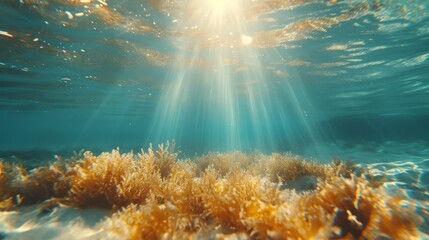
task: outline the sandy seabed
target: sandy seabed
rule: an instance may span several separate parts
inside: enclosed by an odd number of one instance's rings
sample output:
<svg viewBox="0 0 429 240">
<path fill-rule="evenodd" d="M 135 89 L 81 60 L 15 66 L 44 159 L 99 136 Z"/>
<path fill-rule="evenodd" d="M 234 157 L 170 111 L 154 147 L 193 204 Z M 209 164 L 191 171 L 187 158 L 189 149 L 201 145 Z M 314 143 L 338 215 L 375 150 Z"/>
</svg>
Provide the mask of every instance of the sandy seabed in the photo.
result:
<svg viewBox="0 0 429 240">
<path fill-rule="evenodd" d="M 228 153 L 212 153 L 190 159 L 178 159 L 172 144 L 137 153 L 122 153 L 116 150 L 95 155 L 89 151 L 66 160 L 58 157 L 56 162 L 30 170 L 22 166 L 0 161 L 0 239 L 428 239 L 428 210 L 429 160 L 404 161 L 358 164 L 348 161 L 334 160 L 330 163 L 321 164 L 287 153 L 266 155 L 259 153 L 246 154 L 238 152 Z"/>
</svg>

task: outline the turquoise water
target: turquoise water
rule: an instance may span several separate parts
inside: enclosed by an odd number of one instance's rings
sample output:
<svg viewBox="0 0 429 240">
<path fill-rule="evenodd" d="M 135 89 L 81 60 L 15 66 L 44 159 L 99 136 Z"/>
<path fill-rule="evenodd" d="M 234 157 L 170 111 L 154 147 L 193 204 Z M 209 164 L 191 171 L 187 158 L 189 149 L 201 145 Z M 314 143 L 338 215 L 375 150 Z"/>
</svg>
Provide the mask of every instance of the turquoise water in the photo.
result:
<svg viewBox="0 0 429 240">
<path fill-rule="evenodd" d="M 174 140 L 182 158 L 215 151 L 224 152 L 234 151 L 271 153 L 288 151 L 321 162 L 327 162 L 334 158 L 349 159 L 385 178 L 384 187 L 393 194 L 400 192 L 412 201 L 423 220 L 420 230 L 428 235 L 429 165 L 429 2 L 425 0 L 262 0 L 163 0 L 133 1 L 123 0 L 1 0 L 0 5 L 0 159 L 22 162 L 30 168 L 54 160 L 54 153 L 66 157 L 85 149 L 97 153 L 118 148 L 124 152 Z"/>
<path fill-rule="evenodd" d="M 3 0 L 0 4 L 0 150 L 4 159 L 14 155 L 33 156 L 37 154 L 52 156 L 54 152 L 66 153 L 83 149 L 106 151 L 117 147 L 125 151 L 174 140 L 185 155 L 215 151 L 288 151 L 320 159 L 330 159 L 334 154 L 347 157 L 361 148 L 375 156 L 387 146 L 401 145 L 414 157 L 427 157 L 429 145 L 429 6 L 426 0 L 404 1 L 351 0 L 347 1 L 228 1 L 214 0 L 205 2 L 185 1 L 25 1 Z"/>
</svg>

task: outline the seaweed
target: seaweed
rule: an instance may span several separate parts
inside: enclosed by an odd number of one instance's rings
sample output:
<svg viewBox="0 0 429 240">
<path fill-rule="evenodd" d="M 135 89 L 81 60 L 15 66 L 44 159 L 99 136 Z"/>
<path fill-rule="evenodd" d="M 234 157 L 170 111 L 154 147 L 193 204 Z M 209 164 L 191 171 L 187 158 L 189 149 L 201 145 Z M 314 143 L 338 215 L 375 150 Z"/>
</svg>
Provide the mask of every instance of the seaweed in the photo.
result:
<svg viewBox="0 0 429 240">
<path fill-rule="evenodd" d="M 58 161 L 46 167 L 39 167 L 29 171 L 22 166 L 21 165 L 11 164 L 0 162 L 0 205 L 5 204 L 10 208 L 15 205 L 26 204 L 32 204 L 46 200 L 50 198 L 60 198 L 65 197 L 70 188 L 68 176 L 69 168 L 70 165 L 65 165 L 65 163 Z"/>
<path fill-rule="evenodd" d="M 108 233 L 118 238 L 135 239 L 170 239 L 209 238 L 216 239 L 229 238 L 252 239 L 369 239 L 385 238 L 400 239 L 417 237 L 421 219 L 415 215 L 414 205 L 403 196 L 388 196 L 383 184 L 375 182 L 367 170 L 359 172 L 353 163 L 335 160 L 330 164 L 319 164 L 287 153 L 266 155 L 260 154 L 247 155 L 242 153 L 211 153 L 192 160 L 179 160 L 173 144 L 159 145 L 155 152 L 150 145 L 148 151 L 121 153 L 118 149 L 96 155 L 88 151 L 79 159 L 64 162 L 60 159 L 46 167 L 38 167 L 28 172 L 23 166 L 0 162 L 0 209 L 8 210 L 20 205 L 28 205 L 43 201 L 47 204 L 41 211 L 49 211 L 60 202 L 77 208 L 98 207 L 110 209 L 115 213 L 100 225 Z M 309 176 L 317 178 L 317 186 L 311 191 L 300 192 L 296 189 L 284 189 L 283 185 Z"/>
<path fill-rule="evenodd" d="M 240 152 L 233 152 L 231 153 L 210 153 L 204 156 L 198 157 L 194 160 L 197 165 L 197 175 L 201 175 L 208 167 L 212 167 L 217 171 L 223 176 L 227 175 L 228 173 L 242 169 L 248 169 L 251 165 L 255 164 L 257 160 L 250 156 Z"/>
</svg>

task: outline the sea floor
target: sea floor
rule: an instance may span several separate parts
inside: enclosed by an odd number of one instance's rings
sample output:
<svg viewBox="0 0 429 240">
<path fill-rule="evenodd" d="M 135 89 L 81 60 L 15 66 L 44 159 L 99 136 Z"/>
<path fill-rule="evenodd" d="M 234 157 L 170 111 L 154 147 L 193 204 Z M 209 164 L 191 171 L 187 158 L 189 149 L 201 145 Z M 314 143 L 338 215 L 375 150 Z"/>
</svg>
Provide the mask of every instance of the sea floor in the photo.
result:
<svg viewBox="0 0 429 240">
<path fill-rule="evenodd" d="M 376 179 L 379 184 L 376 188 L 382 191 L 369 189 L 373 198 L 378 198 L 377 208 L 386 208 L 387 215 L 401 214 L 403 208 L 405 215 L 409 214 L 409 208 L 413 209 L 412 213 L 416 218 L 417 233 L 413 238 L 410 234 L 408 239 L 429 239 L 429 149 L 424 142 L 409 144 L 386 142 L 378 145 L 373 144 L 365 145 L 359 144 L 345 147 L 340 144 L 330 144 L 320 145 L 317 151 L 326 153 L 320 160 L 326 162 L 333 157 L 352 160 L 359 169 L 367 169 L 371 174 L 371 179 Z M 145 239 L 142 234 L 135 235 L 132 230 L 122 231 L 118 236 L 118 230 L 111 226 L 127 219 L 127 215 L 120 216 L 116 213 L 118 209 L 102 207 L 98 208 L 91 203 L 86 207 L 78 206 L 62 201 L 49 199 L 44 202 L 5 208 L 0 213 L 0 239 L 119 239 L 123 237 L 135 239 Z M 247 239 L 251 237 L 256 228 L 252 230 L 246 229 L 248 222 L 240 229 L 240 222 L 233 226 L 234 220 L 226 220 L 219 217 L 213 231 L 205 229 L 203 233 L 199 233 L 187 236 L 192 238 L 207 237 L 214 239 L 228 238 L 233 239 Z M 320 179 L 318 188 L 310 188 L 298 189 L 304 186 L 315 183 L 313 177 L 300 176 L 283 186 L 292 186 L 297 189 L 278 190 L 281 192 L 290 190 L 295 192 L 291 196 L 297 199 L 304 198 L 318 192 L 323 193 L 333 188 L 328 184 L 320 191 Z M 215 179 L 213 188 L 226 188 L 229 180 L 227 174 Z M 389 209 L 384 201 L 397 201 L 401 211 L 395 213 L 395 208 Z M 381 235 L 366 235 L 374 238 L 382 236 L 386 239 L 395 239 L 395 236 L 409 236 L 405 235 L 388 235 L 389 230 Z M 273 229 L 272 232 L 267 231 L 263 236 L 278 239 L 285 235 L 278 235 Z M 354 182 L 347 179 L 346 183 L 353 187 L 360 184 L 360 180 Z M 392 223 L 387 223 L 387 228 L 394 228 L 398 227 L 392 217 Z M 355 204 L 363 194 L 362 189 L 356 195 Z M 159 211 L 170 208 L 165 201 Z M 312 156 L 315 150 L 313 149 L 302 155 Z M 220 169 L 219 160 L 221 155 L 217 155 L 217 169 Z M 257 184 L 266 184 L 267 178 L 262 179 Z M 134 225 L 129 222 L 124 225 L 123 221 L 121 226 L 129 227 Z M 172 238 L 171 234 L 153 236 Z M 312 236 L 332 236 L 319 233 Z M 149 210 L 145 209 L 144 214 L 139 213 L 143 218 Z M 128 221 L 136 221 L 134 214 Z M 194 176 L 193 179 L 202 179 L 202 176 Z M 224 196 L 220 196 L 226 198 L 230 195 L 226 191 Z M 228 160 L 233 161 L 234 157 L 228 156 Z M 227 227 L 232 227 L 227 231 L 221 230 Z M 140 230 L 145 228 L 136 223 Z M 222 221 L 229 222 L 225 225 L 221 225 Z M 240 212 L 237 217 L 247 213 Z M 340 187 L 336 191 L 345 190 Z M 283 228 L 276 226 L 278 231 Z M 381 193 L 386 196 L 376 196 Z M 316 210 L 314 214 L 321 214 Z M 95 159 L 100 156 L 91 156 Z M 209 159 L 216 155 L 210 155 Z M 179 204 L 173 208 L 179 208 Z M 345 237 L 355 236 L 352 234 Z M 273 225 L 280 223 L 276 221 Z M 325 214 L 329 215 L 329 211 Z"/>
</svg>

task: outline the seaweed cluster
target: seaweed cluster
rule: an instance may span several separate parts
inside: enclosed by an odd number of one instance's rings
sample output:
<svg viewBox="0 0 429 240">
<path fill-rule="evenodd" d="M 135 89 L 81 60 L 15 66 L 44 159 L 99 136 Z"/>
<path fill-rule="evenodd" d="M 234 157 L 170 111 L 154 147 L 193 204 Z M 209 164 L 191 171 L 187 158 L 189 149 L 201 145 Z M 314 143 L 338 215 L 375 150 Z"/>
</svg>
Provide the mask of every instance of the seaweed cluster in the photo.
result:
<svg viewBox="0 0 429 240">
<path fill-rule="evenodd" d="M 330 164 L 319 164 L 288 154 L 278 154 L 266 155 L 254 153 L 249 155 L 237 152 L 225 154 L 213 153 L 191 160 L 180 160 L 170 144 L 159 146 L 156 151 L 151 148 L 138 154 L 122 153 L 118 150 L 96 156 L 90 152 L 85 152 L 81 159 L 70 161 L 58 161 L 46 167 L 41 167 L 28 171 L 21 166 L 0 162 L 0 208 L 6 210 L 15 208 L 19 205 L 27 205 L 45 201 L 49 204 L 56 202 L 80 208 L 97 207 L 112 209 L 113 215 L 99 225 L 113 238 L 140 239 L 187 239 L 191 238 L 232 239 L 401 239 L 418 238 L 418 227 L 421 221 L 416 215 L 413 205 L 400 196 L 389 196 L 382 184 L 373 184 L 370 178 L 357 174 L 356 167 L 350 162 L 334 161 Z M 310 191 L 299 192 L 286 186 L 305 177 L 317 178 L 316 186 Z"/>
</svg>

